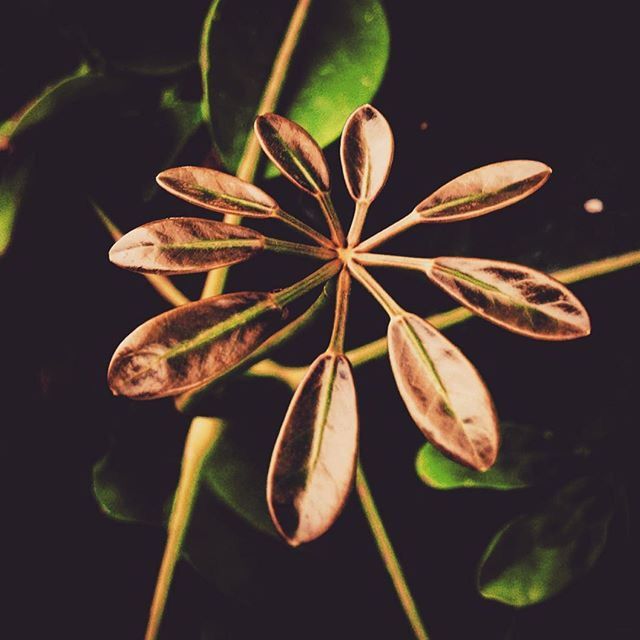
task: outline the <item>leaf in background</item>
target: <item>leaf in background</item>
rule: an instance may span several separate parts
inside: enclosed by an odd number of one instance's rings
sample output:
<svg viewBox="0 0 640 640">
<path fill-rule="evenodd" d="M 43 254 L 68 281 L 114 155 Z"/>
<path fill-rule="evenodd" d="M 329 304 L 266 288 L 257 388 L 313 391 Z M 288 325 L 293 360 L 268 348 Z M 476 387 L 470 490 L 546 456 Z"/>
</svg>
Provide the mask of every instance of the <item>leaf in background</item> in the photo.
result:
<svg viewBox="0 0 640 640">
<path fill-rule="evenodd" d="M 269 113 L 258 117 L 255 121 L 255 131 L 264 152 L 289 180 L 304 190 L 314 195 L 328 192 L 330 187 L 329 170 L 323 152 L 313 138 L 302 127 L 288 119 L 273 113 Z"/>
<path fill-rule="evenodd" d="M 587 312 L 581 303 L 564 285 L 545 274 L 518 264 L 474 258 L 440 257 L 428 261 L 427 276 L 451 296 L 480 316 L 511 331 L 533 338 L 548 340 L 567 340 L 587 336 L 590 332 L 590 322 Z"/>
<path fill-rule="evenodd" d="M 339 137 L 346 119 L 359 105 L 369 102 L 381 83 L 389 54 L 389 29 L 384 11 L 379 0 L 325 0 L 312 3 L 289 69 L 277 111 L 305 128 L 322 148 Z M 242 154 L 277 52 L 295 6 L 294 0 L 276 0 L 266 3 L 255 0 L 219 0 L 212 7 L 204 30 L 201 61 L 205 91 L 203 112 L 209 114 L 214 138 L 227 169 L 235 172 Z M 267 174 L 276 175 L 272 168 Z"/>
<path fill-rule="evenodd" d="M 266 469 L 262 469 L 262 460 L 257 460 L 250 443 L 246 442 L 246 438 L 251 435 L 238 424 L 225 422 L 222 433 L 217 440 L 204 465 L 202 479 L 212 493 L 257 530 L 275 536 L 276 533 L 269 514 L 265 497 L 266 477 Z"/>
<path fill-rule="evenodd" d="M 490 164 L 468 172 L 450 181 L 417 205 L 414 211 L 419 214 L 421 222 L 452 222 L 477 217 L 513 204 L 530 195 L 546 183 L 552 170 L 541 162 L 526 160 L 514 160 Z"/>
<path fill-rule="evenodd" d="M 529 606 L 543 601 L 560 592 L 591 569 L 604 549 L 609 523 L 613 514 L 614 498 L 611 486 L 600 478 L 580 478 L 566 486 L 534 514 L 522 516 L 512 521 L 494 537 L 484 554 L 478 572 L 478 587 L 482 596 L 516 607 Z"/>
<path fill-rule="evenodd" d="M 267 481 L 267 498 L 271 515 L 278 530 L 290 545 L 295 546 L 313 540 L 327 531 L 336 519 L 344 506 L 353 482 L 357 452 L 358 419 L 355 390 L 350 363 L 343 354 L 325 353 L 317 358 L 310 366 L 304 378 L 298 387 L 289 407 L 274 449 Z"/>
<path fill-rule="evenodd" d="M 478 372 L 462 353 L 439 332 L 427 322 L 411 313 L 393 316 L 388 329 L 389 356 L 393 372 L 399 391 L 412 418 L 428 440 L 446 454 L 464 464 L 481 471 L 488 469 L 495 461 L 498 448 L 498 432 L 497 419 L 491 398 Z"/>
<path fill-rule="evenodd" d="M 241 292 L 222 295 L 187 304 L 154 317 L 137 328 L 118 346 L 109 366 L 108 377 L 110 387 L 115 395 L 123 395 L 138 399 L 151 399 L 178 394 L 203 384 L 221 375 L 245 358 L 284 324 L 285 312 L 277 303 L 272 293 L 259 292 Z"/>
<path fill-rule="evenodd" d="M 279 209 L 278 204 L 266 193 L 252 184 L 230 175 L 209 168 L 185 166 L 165 170 L 157 176 L 157 181 L 160 186 L 170 193 L 192 204 L 223 214 L 235 214 L 248 217 L 272 217 Z"/>
<path fill-rule="evenodd" d="M 28 160 L 18 164 L 10 160 L 0 176 L 0 257 L 5 253 L 11 240 L 15 219 L 19 211 L 24 198 L 32 163 Z"/>
<path fill-rule="evenodd" d="M 109 259 L 117 266 L 134 271 L 170 275 L 202 272 L 248 260 L 264 247 L 264 236 L 248 228 L 197 218 L 179 217 L 181 218 L 169 218 L 145 224 L 127 233 L 113 245 L 109 253 Z"/>
<path fill-rule="evenodd" d="M 370 105 L 364 105 L 355 111 L 346 122 L 341 139 L 341 159 L 345 181 L 351 197 L 356 201 L 372 202 L 386 182 L 392 164 L 394 148 L 393 134 L 387 121 L 379 111 Z"/>
<path fill-rule="evenodd" d="M 559 473 L 567 457 L 559 450 L 552 433 L 548 431 L 542 432 L 527 426 L 511 423 L 501 423 L 501 443 L 496 461 L 492 467 L 484 472 L 475 471 L 450 460 L 429 443 L 424 444 L 419 451 L 416 460 L 416 470 L 420 478 L 429 486 L 436 489 L 476 488 L 506 490 L 523 488 L 546 481 Z"/>
</svg>

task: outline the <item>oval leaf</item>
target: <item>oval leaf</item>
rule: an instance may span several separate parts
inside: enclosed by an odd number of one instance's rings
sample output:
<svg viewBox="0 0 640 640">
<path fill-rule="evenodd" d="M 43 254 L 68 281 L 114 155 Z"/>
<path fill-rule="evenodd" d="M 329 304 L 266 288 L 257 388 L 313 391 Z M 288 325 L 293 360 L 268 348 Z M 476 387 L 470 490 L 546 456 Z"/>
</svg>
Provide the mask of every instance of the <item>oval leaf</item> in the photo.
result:
<svg viewBox="0 0 640 640">
<path fill-rule="evenodd" d="M 491 398 L 478 372 L 462 353 L 428 322 L 412 314 L 403 314 L 392 317 L 388 331 L 389 355 L 394 376 L 401 395 L 412 418 L 428 440 L 447 455 L 472 468 L 483 471 L 489 468 L 495 461 L 498 448 L 497 419 Z"/>
<path fill-rule="evenodd" d="M 570 455 L 559 450 L 551 431 L 542 432 L 527 426 L 511 423 L 502 423 L 501 428 L 501 444 L 495 464 L 485 472 L 479 472 L 458 464 L 441 454 L 433 445 L 426 443 L 421 447 L 416 460 L 416 470 L 419 477 L 430 487 L 442 490 L 469 488 L 508 490 L 524 488 L 556 476 L 563 470 Z"/>
<path fill-rule="evenodd" d="M 272 217 L 279 209 L 278 204 L 266 193 L 252 184 L 235 177 L 212 169 L 201 167 L 186 166 L 168 169 L 160 173 L 156 179 L 159 185 L 170 193 L 192 204 L 214 211 L 225 214 L 233 214 L 249 217 Z"/>
<path fill-rule="evenodd" d="M 267 497 L 270 513 L 277 528 L 290 545 L 295 546 L 315 539 L 328 530 L 338 516 L 345 503 L 353 481 L 357 451 L 358 420 L 355 391 L 350 363 L 344 355 L 325 353 L 315 360 L 297 390 L 290 405 L 275 446 L 267 480 Z"/>
<path fill-rule="evenodd" d="M 330 187 L 329 172 L 325 157 L 317 143 L 301 126 L 281 116 L 272 113 L 257 117 L 255 124 L 255 130 L 262 148 L 267 155 L 289 180 L 304 190 L 312 194 L 327 192 Z"/>
<path fill-rule="evenodd" d="M 484 554 L 478 572 L 478 588 L 483 596 L 516 607 L 527 606 L 541 602 L 563 590 L 592 567 L 603 551 L 613 510 L 614 498 L 610 487 L 600 479 L 588 479 L 582 478 L 565 487 L 534 514 L 522 516 L 512 521 L 494 537 Z"/>
<path fill-rule="evenodd" d="M 109 385 L 113 393 L 139 399 L 150 399 L 175 395 L 196 387 L 222 375 L 258 347 L 283 324 L 285 313 L 277 304 L 272 293 L 256 292 L 242 292 L 222 295 L 188 304 L 161 314 L 144 323 L 129 335 L 118 347 L 110 363 L 108 374 Z"/>
<path fill-rule="evenodd" d="M 386 182 L 392 164 L 394 145 L 393 136 L 390 126 L 382 114 L 371 105 L 364 105 L 352 114 L 345 125 L 341 140 L 341 160 L 346 184 L 350 194 L 354 200 L 372 202 Z"/>
<path fill-rule="evenodd" d="M 182 217 L 161 220 L 145 224 L 129 232 L 114 244 L 109 253 L 110 261 L 120 267 L 139 272 L 170 275 L 201 272 L 241 262 L 249 259 L 264 247 L 264 237 L 259 233 L 243 227 L 203 219 Z"/>
<path fill-rule="evenodd" d="M 426 272 L 430 279 L 462 304 L 482 317 L 511 331 L 533 338 L 548 340 L 566 340 L 587 336 L 590 332 L 590 322 L 588 314 L 582 304 L 564 285 L 545 274 L 518 264 L 474 258 L 440 257 L 429 262 Z"/>
<path fill-rule="evenodd" d="M 426 222 L 452 222 L 477 217 L 513 204 L 530 195 L 546 183 L 551 173 L 551 169 L 541 162 L 525 160 L 515 160 L 490 164 L 466 173 L 447 183 L 415 207 L 415 212 Z"/>
<path fill-rule="evenodd" d="M 306 129 L 323 148 L 340 136 L 345 121 L 355 108 L 371 100 L 380 85 L 389 55 L 389 27 L 380 0 L 324 0 L 312 3 L 290 62 L 278 111 Z M 203 106 L 212 128 L 214 140 L 226 167 L 232 172 L 236 171 L 245 146 L 276 56 L 296 4 L 290 0 L 221 0 L 213 5 L 205 23 L 201 56 L 204 90 Z M 278 172 L 270 166 L 266 173 L 274 175 Z"/>
</svg>

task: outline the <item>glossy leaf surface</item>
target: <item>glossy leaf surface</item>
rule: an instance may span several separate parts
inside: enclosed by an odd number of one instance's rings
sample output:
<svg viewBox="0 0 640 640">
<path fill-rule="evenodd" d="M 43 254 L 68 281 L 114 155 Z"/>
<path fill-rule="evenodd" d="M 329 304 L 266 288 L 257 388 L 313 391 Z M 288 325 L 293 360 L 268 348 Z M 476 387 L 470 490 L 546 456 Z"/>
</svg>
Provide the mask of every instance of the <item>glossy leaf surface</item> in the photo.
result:
<svg viewBox="0 0 640 640">
<path fill-rule="evenodd" d="M 165 219 L 145 224 L 129 232 L 116 242 L 108 254 L 111 262 L 123 268 L 146 273 L 156 273 L 168 275 L 201 272 L 241 262 L 247 260 L 260 251 L 264 245 L 264 237 L 259 233 L 247 228 L 204 219 L 180 217 Z"/>
<path fill-rule="evenodd" d="M 389 325 L 388 333 L 389 355 L 393 372 L 399 391 L 412 418 L 428 440 L 446 454 L 466 465 L 482 471 L 488 469 L 495 461 L 498 448 L 497 419 L 491 398 L 477 371 L 461 352 L 430 324 L 413 314 L 401 314 L 393 317 Z"/>
<path fill-rule="evenodd" d="M 354 200 L 373 201 L 386 182 L 392 163 L 394 146 L 393 135 L 389 124 L 378 110 L 369 105 L 363 105 L 352 114 L 345 125 L 341 140 L 341 158 L 344 176 L 350 194 Z"/>
<path fill-rule="evenodd" d="M 478 576 L 478 586 L 482 596 L 516 607 L 524 607 L 544 601 L 561 591 L 589 571 L 603 551 L 613 510 L 613 494 L 610 486 L 600 478 L 586 479 L 582 478 L 568 485 L 533 514 L 522 516 L 514 520 L 498 533 L 489 545 L 480 564 Z"/>
<path fill-rule="evenodd" d="M 323 148 L 338 137 L 349 114 L 360 105 L 371 100 L 381 82 L 389 54 L 389 27 L 379 0 L 324 0 L 312 3 L 293 54 L 277 110 L 306 129 Z M 242 154 L 279 47 L 296 4 L 294 0 L 272 0 L 267 3 L 256 0 L 220 0 L 209 14 L 205 30 L 201 60 L 205 89 L 204 101 L 216 144 L 225 165 L 231 172 L 235 172 Z M 272 176 L 278 172 L 267 170 Z"/>
<path fill-rule="evenodd" d="M 277 528 L 290 545 L 294 546 L 313 540 L 328 530 L 344 506 L 353 481 L 357 451 L 358 420 L 355 391 L 350 364 L 345 356 L 327 353 L 317 358 L 296 391 L 282 426 L 272 457 L 267 484 L 267 496 L 270 512 Z"/>
<path fill-rule="evenodd" d="M 564 285 L 543 273 L 518 264 L 475 258 L 441 257 L 430 261 L 426 273 L 430 279 L 465 306 L 484 318 L 509 330 L 534 338 L 548 340 L 565 340 L 587 336 L 590 332 L 589 316 L 581 303 Z"/>
<path fill-rule="evenodd" d="M 16 217 L 22 205 L 27 187 L 31 165 L 31 161 L 26 161 L 22 163 L 15 163 L 9 162 L 0 176 L 0 257 L 4 254 L 8 247 L 11 239 Z"/>
<path fill-rule="evenodd" d="M 258 347 L 283 324 L 285 313 L 276 303 L 272 294 L 260 292 L 242 292 L 222 295 L 188 304 L 161 314 L 142 324 L 119 345 L 110 363 L 108 377 L 110 388 L 115 395 L 123 395 L 138 399 L 149 399 L 175 395 L 208 382 L 222 375 Z"/>
<path fill-rule="evenodd" d="M 259 188 L 234 176 L 204 167 L 185 166 L 168 169 L 160 173 L 157 177 L 158 184 L 168 192 L 192 204 L 214 211 L 225 214 L 234 214 L 250 217 L 270 217 L 279 209 L 278 205 L 272 198 Z"/>
<path fill-rule="evenodd" d="M 467 488 L 510 490 L 524 488 L 547 480 L 559 474 L 568 456 L 559 450 L 552 431 L 543 432 L 526 426 L 513 423 L 501 423 L 501 443 L 496 461 L 492 467 L 484 472 L 476 471 L 452 461 L 441 453 L 432 445 L 427 443 L 422 446 L 416 458 L 416 470 L 420 479 L 430 487 L 441 490 Z"/>
<path fill-rule="evenodd" d="M 329 171 L 324 154 L 314 139 L 301 126 L 294 122 L 276 114 L 270 113 L 258 117 L 255 122 L 255 130 L 263 150 L 284 175 L 296 185 L 310 193 L 315 194 L 328 191 L 330 187 Z"/>
<path fill-rule="evenodd" d="M 490 164 L 466 173 L 447 183 L 415 207 L 415 212 L 419 214 L 423 221 L 450 222 L 477 217 L 513 204 L 532 194 L 547 182 L 552 170 L 541 162 L 526 160 L 514 160 Z"/>
</svg>

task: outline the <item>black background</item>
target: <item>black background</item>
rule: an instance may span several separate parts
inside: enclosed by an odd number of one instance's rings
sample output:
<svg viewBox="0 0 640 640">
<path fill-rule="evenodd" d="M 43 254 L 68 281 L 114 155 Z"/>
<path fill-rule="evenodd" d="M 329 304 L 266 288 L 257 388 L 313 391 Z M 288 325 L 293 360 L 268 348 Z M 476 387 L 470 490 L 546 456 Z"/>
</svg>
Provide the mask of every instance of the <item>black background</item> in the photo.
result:
<svg viewBox="0 0 640 640">
<path fill-rule="evenodd" d="M 540 193 L 512 210 L 467 223 L 419 229 L 388 244 L 389 251 L 428 255 L 451 252 L 512 260 L 549 270 L 636 248 L 639 225 L 637 219 L 636 38 L 633 15 L 611 3 L 560 9 L 558 3 L 461 6 L 453 3 L 386 2 L 393 42 L 387 76 L 374 103 L 388 117 L 396 136 L 396 158 L 390 182 L 373 209 L 365 232 L 372 232 L 400 216 L 441 183 L 475 166 L 507 158 L 536 158 L 554 167 L 554 176 Z M 86 205 L 73 198 L 61 201 L 62 186 L 76 180 L 76 168 L 62 148 L 46 151 L 52 172 L 18 224 L 12 249 L 0 264 L 2 280 L 3 471 L 4 588 L 3 638 L 141 638 L 164 540 L 161 529 L 113 522 L 101 514 L 91 493 L 91 467 L 108 449 L 110 436 L 135 418 L 148 442 L 149 456 L 162 447 L 175 449 L 166 469 L 174 475 L 187 420 L 176 415 L 167 401 L 130 409 L 126 401 L 111 399 L 105 383 L 105 367 L 117 342 L 141 321 L 166 308 L 140 277 L 118 271 L 105 259 L 110 242 Z M 634 595 L 627 585 L 636 572 L 630 561 L 637 517 L 634 450 L 637 338 L 637 272 L 633 269 L 573 287 L 590 311 L 595 329 L 590 339 L 570 344 L 535 344 L 474 320 L 448 333 L 484 374 L 501 416 L 561 430 L 595 420 L 609 435 L 593 466 L 614 471 L 627 488 L 631 509 L 628 520 L 618 512 L 612 523 L 608 547 L 593 571 L 563 594 L 542 605 L 518 612 L 480 598 L 475 592 L 474 569 L 483 549 L 500 525 L 548 496 L 548 488 L 511 493 L 438 493 L 423 486 L 412 468 L 422 438 L 405 415 L 384 360 L 357 371 L 362 417 L 362 460 L 432 638 L 631 638 L 638 634 Z M 206 638 L 410 638 L 408 629 L 354 498 L 330 534 L 300 552 L 324 568 L 296 586 L 297 597 L 289 598 L 276 571 L 269 595 L 247 607 L 217 592 L 186 563 L 179 565 L 162 637 L 189 640 L 202 637 L 203 619 L 210 628 Z M 191 21 L 160 9 L 150 18 L 149 3 L 116 3 L 98 10 L 75 3 L 33 3 L 27 8 L 2 7 L 0 117 L 6 117 L 57 74 L 73 68 L 77 29 L 67 25 L 102 20 L 105 33 L 122 33 L 122 47 L 134 26 L 139 44 L 156 28 L 189 41 L 207 6 L 185 2 L 180 9 Z M 447 300 L 415 276 L 380 274 L 399 301 L 420 314 L 448 308 Z M 367 297 L 356 289 L 347 340 L 352 347 L 383 334 L 385 317 Z M 114 218 L 125 229 L 180 207 L 162 195 L 150 210 L 134 209 L 113 183 Z M 271 260 L 256 274 L 244 265 L 231 280 L 231 288 L 282 286 L 291 279 L 290 266 Z M 300 364 L 321 348 L 328 331 L 325 321 L 281 357 Z M 268 188 L 292 209 L 303 200 L 280 180 Z M 602 198 L 606 210 L 598 216 L 585 213 L 581 204 L 590 197 Z M 338 210 L 351 212 L 341 181 L 335 179 Z M 339 171 L 336 144 L 326 150 L 333 172 Z M 285 399 L 273 410 L 273 431 L 280 422 Z M 256 420 L 264 421 L 265 409 L 247 402 Z M 100 170 L 120 159 L 111 149 Z"/>
</svg>

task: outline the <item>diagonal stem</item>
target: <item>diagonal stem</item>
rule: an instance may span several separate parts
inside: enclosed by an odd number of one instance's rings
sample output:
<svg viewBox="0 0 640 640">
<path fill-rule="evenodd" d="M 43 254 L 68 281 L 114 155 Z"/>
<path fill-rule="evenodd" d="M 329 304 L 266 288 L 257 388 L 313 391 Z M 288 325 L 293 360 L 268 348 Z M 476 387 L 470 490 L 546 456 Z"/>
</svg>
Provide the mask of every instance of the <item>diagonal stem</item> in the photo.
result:
<svg viewBox="0 0 640 640">
<path fill-rule="evenodd" d="M 403 573 L 402 569 L 376 505 L 360 460 L 358 460 L 356 475 L 356 489 L 361 505 L 382 559 L 388 572 L 399 600 L 413 631 L 416 640 L 428 640 L 428 635 L 415 602 Z"/>
<path fill-rule="evenodd" d="M 290 63 L 311 4 L 311 0 L 298 0 L 274 63 L 260 103 L 256 115 L 260 115 L 275 110 L 284 83 Z M 250 132 L 236 173 L 237 177 L 249 182 L 253 180 L 258 165 L 260 150 L 259 142 L 252 128 Z M 224 287 L 228 273 L 228 267 L 209 272 L 202 293 L 202 298 L 209 297 L 221 293 Z M 230 224 L 239 224 L 241 216 L 226 214 L 223 221 Z"/>
<path fill-rule="evenodd" d="M 336 300 L 334 314 L 334 322 L 330 341 L 328 351 L 339 354 L 344 353 L 344 342 L 347 318 L 348 314 L 348 306 L 351 287 L 351 277 L 347 268 L 343 267 L 338 277 L 338 281 L 336 291 Z"/>
</svg>

